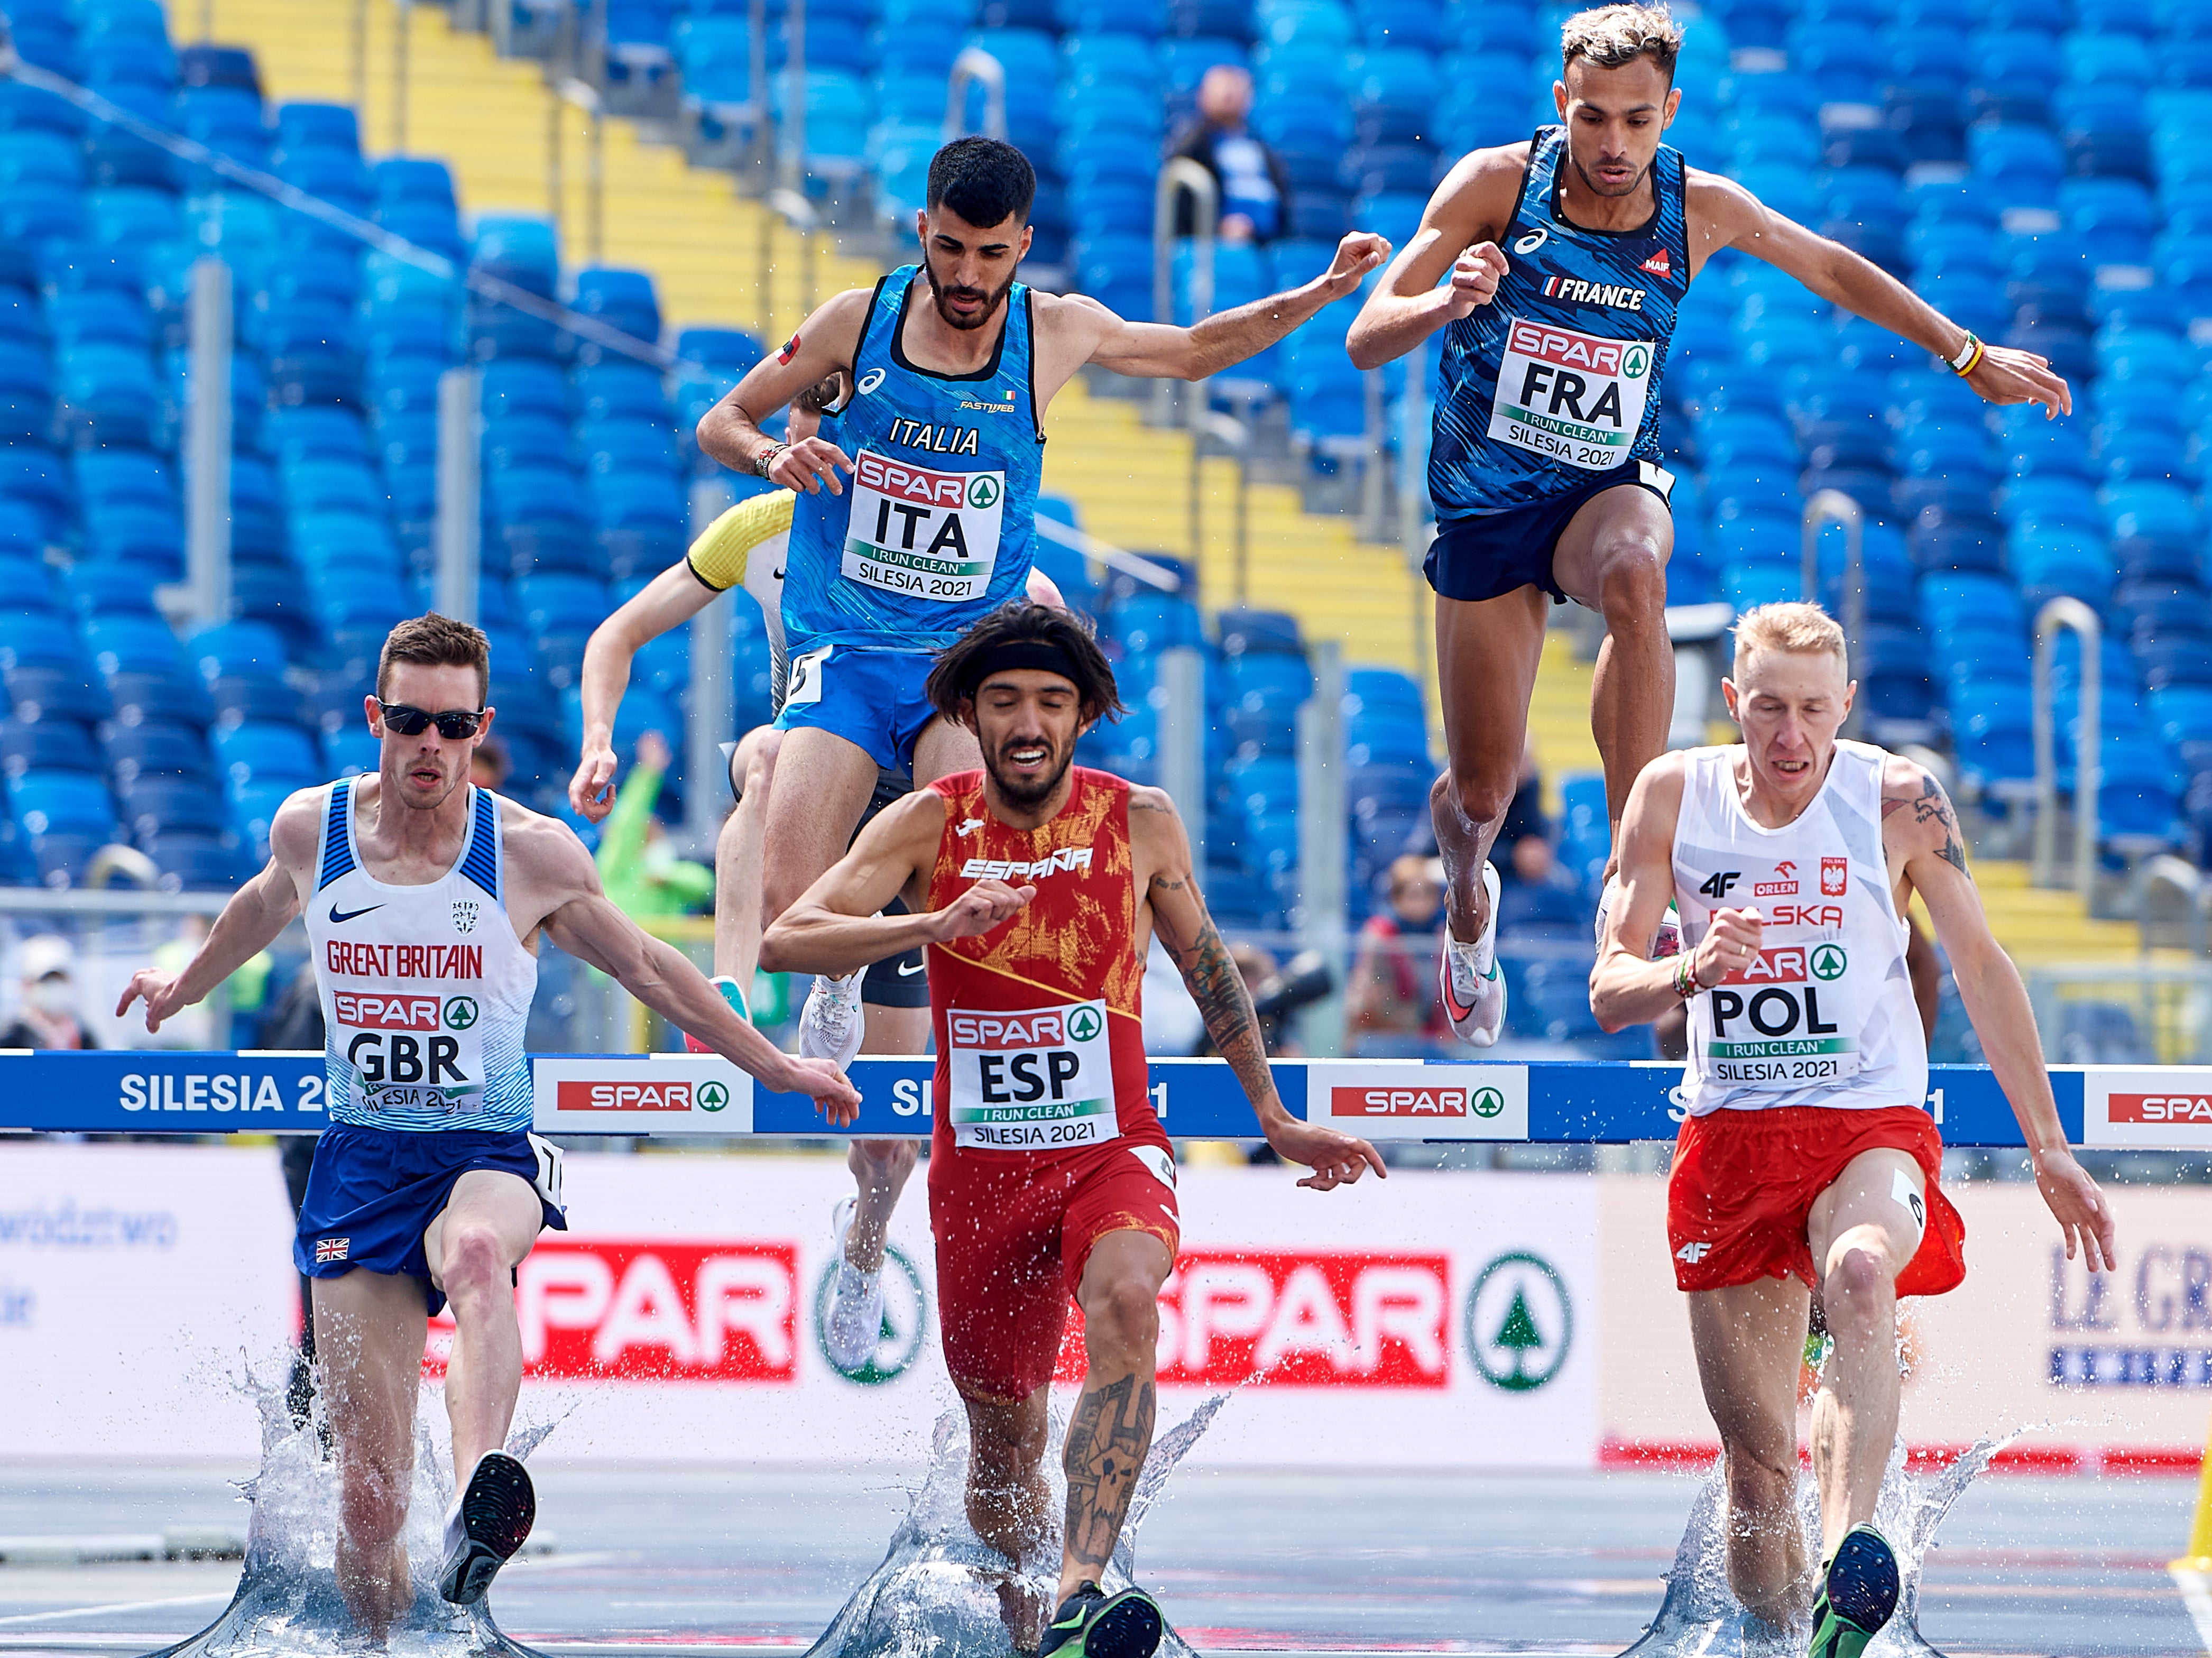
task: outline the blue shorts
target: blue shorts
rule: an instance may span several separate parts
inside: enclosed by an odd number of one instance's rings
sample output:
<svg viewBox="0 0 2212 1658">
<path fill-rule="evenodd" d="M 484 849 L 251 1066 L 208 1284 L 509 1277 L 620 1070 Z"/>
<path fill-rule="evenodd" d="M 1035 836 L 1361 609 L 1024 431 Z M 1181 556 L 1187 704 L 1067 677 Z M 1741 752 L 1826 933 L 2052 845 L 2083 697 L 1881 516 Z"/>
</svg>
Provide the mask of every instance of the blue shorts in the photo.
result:
<svg viewBox="0 0 2212 1658">
<path fill-rule="evenodd" d="M 1431 586 L 1439 596 L 1467 603 L 1496 598 L 1532 584 L 1549 594 L 1556 604 L 1568 598 L 1558 585 L 1553 569 L 1557 541 L 1578 511 L 1594 496 L 1621 485 L 1640 486 L 1668 502 L 1674 477 L 1652 463 L 1632 460 L 1616 468 L 1590 475 L 1588 482 L 1538 502 L 1492 513 L 1441 519 L 1423 568 Z"/>
<path fill-rule="evenodd" d="M 844 645 L 829 645 L 792 654 L 785 704 L 775 724 L 780 731 L 817 726 L 863 748 L 880 769 L 911 774 L 915 739 L 936 714 L 922 688 L 934 663 L 933 653 L 860 650 Z"/>
<path fill-rule="evenodd" d="M 433 1284 L 422 1242 L 428 1227 L 444 1209 L 460 1175 L 475 1169 L 511 1173 L 536 1187 L 538 1157 L 524 1131 L 400 1132 L 342 1125 L 324 1131 L 317 1144 L 295 1236 L 295 1264 L 301 1275 L 336 1278 L 356 1268 L 420 1279 L 431 1316 L 443 1309 L 446 1297 Z M 543 1199 L 544 1225 L 566 1230 L 564 1211 Z"/>
</svg>

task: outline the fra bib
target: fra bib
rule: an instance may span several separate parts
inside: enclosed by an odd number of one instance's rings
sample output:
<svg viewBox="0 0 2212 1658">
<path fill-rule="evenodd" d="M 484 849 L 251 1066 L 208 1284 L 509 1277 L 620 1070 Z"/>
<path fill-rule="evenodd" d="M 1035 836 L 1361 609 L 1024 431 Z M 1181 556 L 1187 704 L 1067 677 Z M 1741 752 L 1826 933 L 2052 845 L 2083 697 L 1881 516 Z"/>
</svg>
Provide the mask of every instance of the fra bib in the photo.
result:
<svg viewBox="0 0 2212 1658">
<path fill-rule="evenodd" d="M 1656 351 L 1652 342 L 1602 337 L 1555 325 L 1514 318 L 1508 324 L 1487 435 L 1492 439 L 1583 470 L 1606 471 L 1629 459 L 1644 419 Z"/>
</svg>

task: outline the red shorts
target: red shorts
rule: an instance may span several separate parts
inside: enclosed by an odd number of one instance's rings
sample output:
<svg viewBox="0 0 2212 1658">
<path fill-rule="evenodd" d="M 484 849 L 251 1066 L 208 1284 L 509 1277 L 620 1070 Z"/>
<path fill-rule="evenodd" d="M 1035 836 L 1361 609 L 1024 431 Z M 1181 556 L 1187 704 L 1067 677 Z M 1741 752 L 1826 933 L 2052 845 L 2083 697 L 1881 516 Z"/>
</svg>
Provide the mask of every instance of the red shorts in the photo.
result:
<svg viewBox="0 0 2212 1658">
<path fill-rule="evenodd" d="M 1898 1296 L 1942 1294 L 1964 1279 L 1964 1222 L 1940 1189 L 1941 1136 L 1929 1114 L 1917 1107 L 1854 1109 L 1783 1106 L 1762 1110 L 1723 1109 L 1687 1120 L 1680 1130 L 1668 1185 L 1668 1230 L 1679 1289 L 1687 1291 L 1717 1289 L 1794 1276 L 1813 1289 L 1819 1284 L 1807 1233 L 1813 1203 L 1863 1152 L 1884 1147 L 1909 1152 L 1919 1164 L 1926 1178 L 1927 1222 L 1919 1248 L 1896 1281 Z"/>
<path fill-rule="evenodd" d="M 1052 1379 L 1069 1307 L 1097 1240 L 1116 1230 L 1137 1230 L 1158 1236 L 1173 1255 L 1180 1245 L 1176 1189 L 1153 1166 L 1173 1175 L 1172 1154 L 1164 1138 L 1123 1136 L 1104 1145 L 1049 1157 L 934 1147 L 929 1168 L 929 1195 L 946 1368 L 963 1391 L 1000 1401 L 1024 1400 Z"/>
</svg>

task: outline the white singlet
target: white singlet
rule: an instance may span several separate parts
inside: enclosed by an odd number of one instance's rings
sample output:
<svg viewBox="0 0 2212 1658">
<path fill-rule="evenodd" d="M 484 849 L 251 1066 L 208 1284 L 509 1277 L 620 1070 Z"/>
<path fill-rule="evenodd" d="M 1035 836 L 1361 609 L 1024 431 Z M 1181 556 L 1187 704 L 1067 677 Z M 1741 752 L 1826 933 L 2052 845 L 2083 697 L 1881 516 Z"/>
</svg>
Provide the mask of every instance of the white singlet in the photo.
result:
<svg viewBox="0 0 2212 1658">
<path fill-rule="evenodd" d="M 1772 830 L 1753 823 L 1739 799 L 1734 764 L 1740 745 L 1687 750 L 1683 794 L 1673 847 L 1673 874 L 1686 951 L 1705 937 L 1716 909 L 1755 908 L 1765 920 L 1757 960 L 1692 999 L 1682 1102 L 1691 1114 L 1787 1106 L 1869 1108 L 1922 1104 L 1928 1087 L 1925 1041 L 1906 966 L 1907 927 L 1894 909 L 1881 838 L 1881 748 L 1840 740 L 1820 788 L 1796 822 Z"/>
<path fill-rule="evenodd" d="M 358 1127 L 410 1132 L 527 1130 L 532 1117 L 532 1092 L 523 1036 L 537 980 L 537 961 L 518 938 L 503 908 L 503 849 L 497 797 L 470 786 L 470 834 L 456 865 L 438 880 L 416 886 L 378 882 L 362 868 L 353 823 L 351 779 L 331 785 L 315 890 L 304 912 L 326 1026 L 326 1096 L 331 1121 Z"/>
</svg>

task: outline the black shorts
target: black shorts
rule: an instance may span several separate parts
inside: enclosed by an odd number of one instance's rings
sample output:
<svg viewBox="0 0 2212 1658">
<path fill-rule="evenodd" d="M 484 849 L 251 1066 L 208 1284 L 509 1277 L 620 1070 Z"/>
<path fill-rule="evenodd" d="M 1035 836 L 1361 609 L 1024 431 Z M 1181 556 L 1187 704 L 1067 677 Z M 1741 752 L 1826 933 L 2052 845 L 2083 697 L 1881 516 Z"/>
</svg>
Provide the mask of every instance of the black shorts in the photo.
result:
<svg viewBox="0 0 2212 1658">
<path fill-rule="evenodd" d="M 1624 484 L 1643 487 L 1667 503 L 1674 477 L 1652 463 L 1632 460 L 1619 467 L 1591 475 L 1588 482 L 1538 502 L 1497 513 L 1439 519 L 1437 535 L 1425 560 L 1424 571 L 1433 590 L 1442 597 L 1466 603 L 1498 598 L 1533 584 L 1560 604 L 1567 599 L 1553 574 L 1557 540 L 1582 507 L 1595 495 Z"/>
<path fill-rule="evenodd" d="M 918 947 L 871 965 L 863 979 L 861 998 L 864 1004 L 902 1008 L 928 1007 L 929 1000 L 923 952 Z M 854 838 L 881 811 L 913 791 L 911 780 L 903 774 L 880 768 L 875 788 L 854 833 Z M 734 765 L 736 744 L 722 745 L 734 799 L 741 798 Z M 888 915 L 910 913 L 902 899 L 894 898 L 883 912 Z"/>
</svg>

